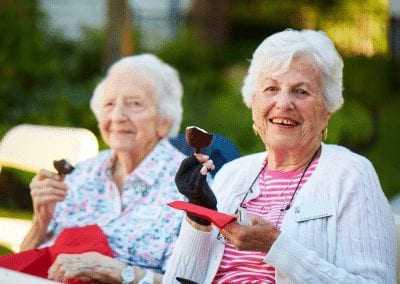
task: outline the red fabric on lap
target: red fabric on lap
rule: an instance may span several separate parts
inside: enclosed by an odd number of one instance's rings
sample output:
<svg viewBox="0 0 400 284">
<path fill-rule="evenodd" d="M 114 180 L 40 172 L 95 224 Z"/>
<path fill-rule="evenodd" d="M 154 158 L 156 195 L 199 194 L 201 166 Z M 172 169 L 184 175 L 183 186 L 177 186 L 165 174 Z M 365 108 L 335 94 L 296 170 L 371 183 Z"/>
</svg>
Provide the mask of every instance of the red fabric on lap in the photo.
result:
<svg viewBox="0 0 400 284">
<path fill-rule="evenodd" d="M 100 227 L 96 225 L 89 225 L 84 227 L 70 228 L 64 229 L 57 238 L 55 242 L 52 246 L 43 248 L 26 251 L 14 254 L 5 255 L 0 257 L 0 267 L 22 272 L 41 277 L 46 278 L 48 270 L 58 255 L 62 253 L 71 254 L 77 254 L 87 252 L 98 252 L 104 255 L 112 257 L 114 256 L 106 237 Z M 82 282 L 78 280 L 73 280 L 68 283 L 90 283 L 88 282 Z"/>
<path fill-rule="evenodd" d="M 41 277 L 47 278 L 47 273 L 50 266 L 51 266 L 50 255 L 48 248 L 40 248 L 42 249 L 37 249 L 26 251 L 20 253 L 4 255 L 0 257 L 0 267 L 7 268 L 13 270 L 22 272 Z"/>
<path fill-rule="evenodd" d="M 190 203 L 182 201 L 174 201 L 167 204 L 176 209 L 183 210 L 195 216 L 206 220 L 212 223 L 221 229 L 225 227 L 228 224 L 236 220 L 235 216 L 230 215 L 213 210 L 197 205 Z"/>
<path fill-rule="evenodd" d="M 114 256 L 110 247 L 109 246 L 108 241 L 106 237 L 101 229 L 98 225 L 89 225 L 84 227 L 77 227 L 64 229 L 58 237 L 53 245 L 49 247 L 49 251 L 51 259 L 51 262 L 53 262 L 59 254 L 63 253 L 70 254 L 74 254 L 92 251 L 98 252 L 104 255 L 112 257 Z"/>
</svg>

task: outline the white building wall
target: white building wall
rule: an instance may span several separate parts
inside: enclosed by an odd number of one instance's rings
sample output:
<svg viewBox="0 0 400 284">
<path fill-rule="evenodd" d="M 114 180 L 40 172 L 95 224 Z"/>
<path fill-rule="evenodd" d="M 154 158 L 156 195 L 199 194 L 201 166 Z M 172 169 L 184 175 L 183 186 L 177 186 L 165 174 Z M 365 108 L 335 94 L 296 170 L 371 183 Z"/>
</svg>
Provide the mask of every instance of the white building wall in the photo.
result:
<svg viewBox="0 0 400 284">
<path fill-rule="evenodd" d="M 65 36 L 69 38 L 76 39 L 81 36 L 81 27 L 86 26 L 96 28 L 102 28 L 105 22 L 106 6 L 106 0 L 39 0 L 40 9 L 47 14 L 49 21 L 49 30 L 54 29 L 58 30 Z"/>
<path fill-rule="evenodd" d="M 152 48 L 157 48 L 161 42 L 174 37 L 177 29 L 176 24 L 181 20 L 173 17 L 183 17 L 186 13 L 190 6 L 192 0 L 129 0 L 128 2 L 133 11 L 133 17 L 136 29 L 139 29 L 142 36 L 142 41 L 145 46 Z M 81 28 L 84 26 L 95 28 L 103 28 L 106 22 L 106 0 L 39 0 L 39 4 L 42 11 L 47 14 L 49 21 L 49 29 L 56 29 L 68 38 L 76 39 L 81 36 Z"/>
</svg>

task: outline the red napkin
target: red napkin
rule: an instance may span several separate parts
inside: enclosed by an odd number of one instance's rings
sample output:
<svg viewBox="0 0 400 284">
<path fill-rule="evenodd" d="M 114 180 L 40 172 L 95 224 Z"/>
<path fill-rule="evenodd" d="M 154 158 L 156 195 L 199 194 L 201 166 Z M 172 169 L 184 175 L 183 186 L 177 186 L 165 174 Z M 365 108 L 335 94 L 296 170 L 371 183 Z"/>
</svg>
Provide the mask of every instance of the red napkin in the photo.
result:
<svg viewBox="0 0 400 284">
<path fill-rule="evenodd" d="M 228 224 L 236 220 L 235 216 L 230 215 L 213 210 L 197 205 L 188 202 L 180 201 L 169 202 L 168 205 L 173 208 L 183 210 L 195 216 L 206 220 L 212 223 L 218 227 L 218 228 L 222 229 Z"/>
<path fill-rule="evenodd" d="M 109 245 L 106 237 L 101 229 L 98 225 L 89 225 L 84 227 L 70 228 L 64 229 L 57 238 L 55 242 L 52 246 L 43 248 L 30 250 L 14 254 L 5 255 L 0 257 L 0 267 L 22 272 L 41 277 L 46 278 L 48 270 L 58 255 L 62 253 L 73 254 L 77 254 L 92 251 L 100 253 L 107 256 L 113 257 L 113 253 Z M 91 283 L 78 280 L 74 280 L 69 282 L 74 284 L 83 283 Z"/>
</svg>

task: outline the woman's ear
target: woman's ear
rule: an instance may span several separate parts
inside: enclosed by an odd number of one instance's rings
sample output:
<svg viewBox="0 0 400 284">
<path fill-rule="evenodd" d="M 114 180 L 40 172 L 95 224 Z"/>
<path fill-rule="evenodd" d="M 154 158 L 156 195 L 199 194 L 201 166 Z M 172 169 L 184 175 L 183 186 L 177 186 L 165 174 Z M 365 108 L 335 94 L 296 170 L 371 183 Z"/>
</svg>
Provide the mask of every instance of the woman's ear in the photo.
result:
<svg viewBox="0 0 400 284">
<path fill-rule="evenodd" d="M 163 138 L 167 136 L 171 127 L 171 123 L 172 124 L 170 119 L 163 117 L 160 116 L 158 119 L 157 128 L 157 134 L 159 138 Z"/>
<path fill-rule="evenodd" d="M 327 112 L 327 122 L 329 120 L 332 114 L 331 112 Z"/>
</svg>

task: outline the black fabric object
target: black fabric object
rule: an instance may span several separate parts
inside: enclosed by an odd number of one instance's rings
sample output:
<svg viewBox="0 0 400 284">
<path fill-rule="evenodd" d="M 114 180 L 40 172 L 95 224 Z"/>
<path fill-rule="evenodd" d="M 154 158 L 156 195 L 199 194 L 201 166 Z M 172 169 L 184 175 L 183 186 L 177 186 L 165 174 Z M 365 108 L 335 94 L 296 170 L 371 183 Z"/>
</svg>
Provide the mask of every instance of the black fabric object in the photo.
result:
<svg viewBox="0 0 400 284">
<path fill-rule="evenodd" d="M 175 182 L 180 193 L 182 193 L 188 200 L 191 203 L 205 207 L 213 210 L 217 210 L 217 201 L 215 196 L 207 182 L 206 177 L 199 172 L 203 165 L 197 160 L 197 158 L 193 155 L 183 160 L 179 168 L 175 177 Z M 208 221 L 192 215 L 191 214 L 187 214 L 188 217 L 195 222 L 201 225 L 209 225 L 212 224 Z"/>
</svg>

